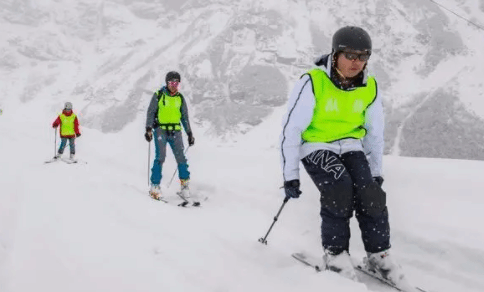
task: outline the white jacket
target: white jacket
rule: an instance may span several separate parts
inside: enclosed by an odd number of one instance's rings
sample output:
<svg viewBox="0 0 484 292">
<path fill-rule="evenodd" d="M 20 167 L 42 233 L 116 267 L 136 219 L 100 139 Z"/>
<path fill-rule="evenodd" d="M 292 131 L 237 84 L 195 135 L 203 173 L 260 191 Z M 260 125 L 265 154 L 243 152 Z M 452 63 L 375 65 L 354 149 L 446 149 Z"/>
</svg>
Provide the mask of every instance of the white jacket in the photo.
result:
<svg viewBox="0 0 484 292">
<path fill-rule="evenodd" d="M 282 170 L 284 181 L 289 181 L 295 179 L 299 179 L 299 161 L 306 156 L 317 150 L 328 150 L 338 154 L 342 154 L 351 151 L 364 151 L 368 159 L 372 175 L 374 177 L 382 175 L 382 159 L 384 144 L 384 118 L 382 100 L 377 89 L 377 96 L 375 100 L 367 109 L 365 115 L 365 122 L 364 126 L 367 131 L 366 135 L 362 140 L 352 138 L 344 139 L 329 143 L 313 143 L 307 142 L 303 143 L 302 134 L 311 123 L 316 102 L 312 87 L 311 79 L 308 75 L 304 75 L 295 85 L 289 98 L 287 112 L 284 117 L 282 123 L 283 129 L 280 137 Z M 324 64 L 319 68 L 323 70 L 330 76 L 331 72 L 331 55 L 327 55 L 322 57 L 320 61 Z M 364 73 L 363 83 L 366 84 L 367 73 L 365 68 Z"/>
</svg>

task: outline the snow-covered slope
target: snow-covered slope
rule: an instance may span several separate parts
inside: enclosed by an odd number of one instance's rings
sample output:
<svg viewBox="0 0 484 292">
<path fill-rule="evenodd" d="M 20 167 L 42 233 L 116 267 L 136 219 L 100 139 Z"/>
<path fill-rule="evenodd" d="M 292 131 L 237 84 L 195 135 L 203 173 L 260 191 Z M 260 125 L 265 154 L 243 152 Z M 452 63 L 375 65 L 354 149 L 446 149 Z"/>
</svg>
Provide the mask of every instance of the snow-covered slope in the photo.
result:
<svg viewBox="0 0 484 292">
<path fill-rule="evenodd" d="M 0 291 L 11 292 L 44 291 L 54 292 L 77 291 L 288 291 L 391 291 L 377 284 L 367 286 L 349 281 L 329 272 L 316 273 L 289 257 L 292 252 L 304 251 L 321 256 L 319 202 L 317 190 L 306 175 L 302 176 L 302 197 L 287 204 L 268 239 L 267 247 L 257 242 L 264 235 L 282 202 L 281 183 L 277 145 L 277 134 L 282 113 L 276 111 L 254 130 L 228 144 L 216 143 L 198 135 L 196 145 L 188 151 L 193 190 L 210 197 L 200 209 L 185 209 L 153 200 L 147 195 L 147 172 L 148 144 L 138 132 L 144 121 L 139 118 L 117 134 L 106 134 L 96 130 L 83 128 L 83 135 L 77 140 L 78 158 L 88 164 L 42 163 L 54 153 L 54 134 L 47 125 L 54 119 L 38 109 L 44 101 L 37 100 L 24 105 L 18 113 L 7 112 L 0 116 L 0 186 Z M 483 162 L 386 156 L 384 161 L 392 232 L 393 253 L 414 283 L 431 291 L 483 291 L 484 235 L 481 228 L 483 199 L 481 174 L 484 169 Z M 169 156 L 164 171 L 164 194 L 175 199 L 176 180 L 170 188 L 166 187 L 175 167 L 174 158 Z M 360 258 L 364 255 L 357 224 L 353 219 L 351 250 L 353 257 Z"/>
<path fill-rule="evenodd" d="M 302 175 L 302 198 L 288 202 L 265 247 L 256 241 L 265 233 L 282 202 L 277 142 L 287 91 L 318 55 L 328 51 L 331 35 L 338 27 L 348 24 L 362 25 L 372 33 L 375 47 L 370 66 L 380 81 L 387 113 L 387 153 L 410 156 L 482 158 L 483 128 L 482 118 L 482 32 L 429 2 L 404 0 L 344 1 L 239 1 L 235 4 L 218 1 L 71 1 L 63 0 L 23 1 L 5 0 L 0 3 L 0 106 L 3 110 L 0 121 L 0 292 L 46 291 L 367 291 L 389 291 L 381 286 L 354 283 L 327 272 L 317 274 L 290 258 L 291 252 L 304 251 L 321 256 L 318 193 L 306 175 Z M 473 161 L 385 156 L 384 163 L 392 232 L 393 254 L 403 266 L 412 282 L 431 291 L 484 291 L 484 250 L 482 182 L 483 162 Z M 194 191 L 210 196 L 201 209 L 184 209 L 152 200 L 146 195 L 149 145 L 142 139 L 147 101 L 171 68 L 182 72 L 182 89 L 189 98 L 196 144 L 188 153 Z M 54 133 L 50 125 L 64 102 L 72 101 L 81 121 L 83 135 L 77 141 L 78 158 L 88 164 L 69 165 L 62 163 L 42 164 L 55 153 Z M 484 1 L 447 1 L 441 2 L 478 23 L 484 13 Z M 170 155 L 164 167 L 164 193 L 173 198 L 177 185 L 165 186 L 176 168 Z M 358 259 L 364 254 L 356 222 L 352 222 L 351 254 Z M 218 143 L 213 134 L 221 134 L 227 141 Z"/>
<path fill-rule="evenodd" d="M 160 86 L 167 71 L 174 69 L 183 72 L 182 90 L 189 99 L 195 120 L 212 135 L 226 137 L 230 133 L 244 132 L 259 124 L 286 101 L 288 92 L 297 78 L 312 66 L 313 60 L 321 54 L 329 52 L 332 34 L 343 25 L 359 25 L 368 30 L 374 39 L 374 51 L 369 67 L 379 80 L 379 89 L 384 97 L 388 123 L 386 130 L 386 153 L 408 156 L 483 159 L 484 128 L 483 83 L 483 31 L 430 1 L 408 0 L 350 0 L 266 1 L 242 0 L 237 2 L 184 0 L 144 1 L 104 0 L 100 1 L 86 0 L 75 1 L 61 0 L 25 1 L 5 0 L 0 3 L 0 75 L 3 81 L 0 85 L 0 107 L 13 112 L 17 103 L 28 103 L 35 99 L 46 99 L 51 115 L 67 100 L 71 100 L 82 115 L 84 125 L 109 133 L 121 131 L 143 114 L 152 92 Z M 478 24 L 484 19 L 484 5 L 482 1 L 442 1 L 442 5 Z"/>
</svg>

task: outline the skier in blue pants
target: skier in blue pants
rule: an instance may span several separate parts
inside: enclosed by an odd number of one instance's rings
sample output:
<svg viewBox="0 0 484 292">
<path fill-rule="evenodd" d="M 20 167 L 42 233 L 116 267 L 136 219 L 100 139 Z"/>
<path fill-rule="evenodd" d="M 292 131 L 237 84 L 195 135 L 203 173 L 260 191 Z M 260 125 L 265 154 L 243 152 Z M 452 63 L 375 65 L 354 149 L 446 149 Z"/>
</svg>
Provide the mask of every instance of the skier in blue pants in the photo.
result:
<svg viewBox="0 0 484 292">
<path fill-rule="evenodd" d="M 182 162 L 178 164 L 179 179 L 182 181 L 190 179 L 190 173 L 188 169 L 188 164 L 182 161 L 186 160 L 182 154 L 183 152 L 183 145 L 179 146 L 179 139 L 172 139 L 168 136 L 163 134 L 159 135 L 156 129 L 153 133 L 153 138 L 155 146 L 155 157 L 151 171 L 151 175 L 150 180 L 152 184 L 152 191 L 156 191 L 159 187 L 162 177 L 162 165 L 163 165 L 166 153 L 166 143 L 168 143 L 173 150 L 176 160 Z M 182 151 L 180 154 L 180 150 Z M 163 155 L 159 154 L 163 153 Z"/>
<path fill-rule="evenodd" d="M 166 143 L 170 145 L 178 165 L 178 171 L 181 189 L 180 193 L 186 200 L 194 205 L 199 205 L 199 202 L 190 194 L 189 187 L 190 173 L 188 169 L 188 164 L 187 159 L 184 153 L 184 148 L 181 130 L 182 126 L 187 134 L 189 146 L 193 146 L 195 141 L 191 129 L 189 121 L 187 105 L 184 97 L 178 90 L 181 78 L 179 73 L 172 71 L 165 76 L 166 85 L 153 95 L 148 109 L 146 125 L 145 139 L 149 142 L 154 138 L 156 154 L 152 169 L 150 195 L 156 199 L 161 199 L 161 191 L 160 184 L 162 177 L 162 168 L 166 155 Z"/>
</svg>

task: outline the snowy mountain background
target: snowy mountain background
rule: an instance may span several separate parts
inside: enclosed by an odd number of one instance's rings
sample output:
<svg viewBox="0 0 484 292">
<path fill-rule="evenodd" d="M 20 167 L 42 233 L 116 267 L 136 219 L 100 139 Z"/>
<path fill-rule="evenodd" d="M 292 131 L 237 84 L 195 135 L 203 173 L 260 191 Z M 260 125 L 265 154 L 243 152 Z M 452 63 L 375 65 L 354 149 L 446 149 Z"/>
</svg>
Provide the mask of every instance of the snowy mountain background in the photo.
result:
<svg viewBox="0 0 484 292">
<path fill-rule="evenodd" d="M 0 292 L 171 291 L 209 292 L 242 291 L 375 291 L 388 292 L 393 290 L 373 282 L 355 283 L 330 272 L 316 273 L 289 257 L 292 252 L 305 251 L 321 258 L 319 193 L 303 170 L 301 176 L 303 196 L 288 203 L 264 246 L 256 241 L 265 234 L 282 201 L 278 140 L 287 94 L 297 78 L 309 68 L 316 57 L 330 50 L 331 35 L 338 27 L 349 24 L 364 26 L 374 38 L 374 51 L 369 68 L 378 78 L 387 116 L 386 151 L 384 173 L 392 233 L 392 254 L 403 267 L 411 282 L 433 292 L 484 291 L 483 179 L 484 162 L 445 158 L 482 159 L 484 104 L 482 100 L 484 79 L 483 32 L 428 1 L 237 1 L 134 1 L 0 0 L 0 108 L 4 111 L 0 118 Z M 182 90 L 188 98 L 196 144 L 188 150 L 192 191 L 209 197 L 201 209 L 184 209 L 150 199 L 147 195 L 148 164 L 153 160 L 153 148 L 143 138 L 146 109 L 152 94 L 163 82 L 166 72 L 174 69 L 182 72 Z M 80 118 L 82 135 L 76 142 L 78 159 L 87 164 L 69 165 L 62 162 L 44 165 L 57 148 L 51 124 L 66 101 L 72 101 Z M 438 1 L 477 23 L 484 19 L 484 1 Z M 163 194 L 176 201 L 177 180 L 167 186 L 176 165 L 169 150 L 163 173 Z M 351 220 L 351 254 L 356 261 L 365 255 L 356 220 Z"/>
<path fill-rule="evenodd" d="M 379 88 L 384 98 L 387 121 L 386 136 L 386 153 L 408 156 L 484 159 L 484 102 L 484 80 L 483 31 L 429 1 L 412 0 L 336 1 L 264 1 L 242 0 L 235 3 L 220 1 L 176 1 L 82 0 L 73 2 L 66 0 L 1 0 L 0 5 L 0 72 L 2 80 L 0 87 L 0 105 L 6 110 L 15 110 L 16 106 L 43 98 L 49 107 L 41 109 L 55 113 L 66 100 L 73 101 L 85 127 L 98 129 L 105 133 L 119 132 L 139 117 L 144 116 L 149 98 L 162 84 L 167 70 L 178 70 L 183 74 L 182 90 L 190 101 L 193 119 L 205 134 L 230 140 L 233 134 L 244 133 L 258 125 L 279 107 L 284 106 L 289 91 L 298 77 L 311 67 L 315 58 L 330 51 L 332 34 L 343 25 L 359 25 L 368 30 L 373 39 L 374 49 L 368 68 L 379 80 Z M 460 1 L 441 0 L 442 4 L 477 23 L 484 19 L 484 0 Z"/>
</svg>

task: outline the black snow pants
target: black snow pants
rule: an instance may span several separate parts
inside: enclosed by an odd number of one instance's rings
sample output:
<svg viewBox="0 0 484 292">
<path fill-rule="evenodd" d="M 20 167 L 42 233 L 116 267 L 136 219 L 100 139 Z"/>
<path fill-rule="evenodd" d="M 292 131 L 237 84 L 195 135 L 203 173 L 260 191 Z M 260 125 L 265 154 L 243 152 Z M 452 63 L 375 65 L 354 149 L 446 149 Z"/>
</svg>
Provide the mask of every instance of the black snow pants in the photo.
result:
<svg viewBox="0 0 484 292">
<path fill-rule="evenodd" d="M 338 254 L 344 251 L 349 251 L 350 228 L 349 223 L 354 211 L 361 231 L 365 250 L 371 253 L 379 252 L 390 248 L 390 231 L 386 201 L 386 194 L 378 184 L 373 180 L 367 159 L 363 151 L 353 151 L 338 155 L 333 152 L 325 150 L 317 150 L 302 159 L 303 165 L 320 192 L 321 196 L 321 210 L 320 214 L 322 218 L 322 244 L 324 249 L 331 254 Z"/>
</svg>

